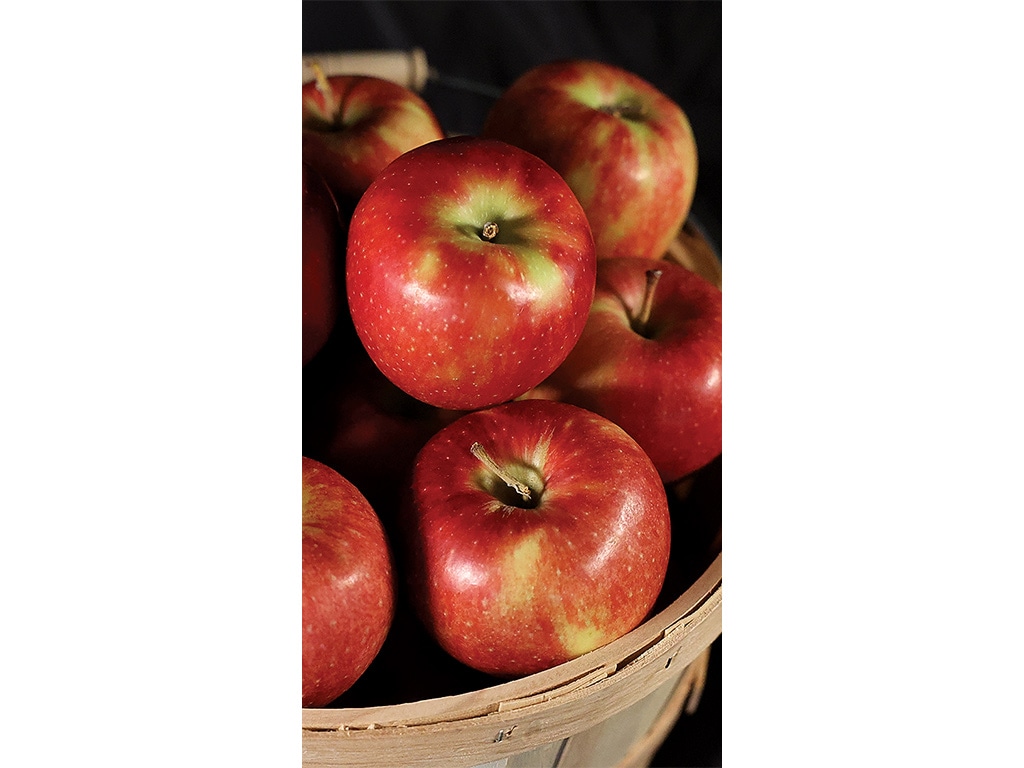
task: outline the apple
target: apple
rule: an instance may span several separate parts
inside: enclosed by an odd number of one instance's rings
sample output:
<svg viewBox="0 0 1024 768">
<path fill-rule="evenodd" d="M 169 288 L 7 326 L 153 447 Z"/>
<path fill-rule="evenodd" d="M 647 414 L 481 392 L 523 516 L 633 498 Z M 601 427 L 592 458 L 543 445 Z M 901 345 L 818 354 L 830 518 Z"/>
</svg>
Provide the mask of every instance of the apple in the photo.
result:
<svg viewBox="0 0 1024 768">
<path fill-rule="evenodd" d="M 340 474 L 317 461 L 302 457 L 302 707 L 319 707 L 327 705 L 349 689 L 373 661 L 383 644 L 393 619 L 395 600 L 395 579 L 390 546 L 376 513 L 355 487 Z"/>
<path fill-rule="evenodd" d="M 626 432 L 601 416 L 561 402 L 526 399 L 468 413 L 436 433 L 419 452 L 414 465 L 410 493 L 402 510 L 403 556 L 415 610 L 442 648 L 465 665 L 492 675 L 511 677 L 533 673 L 567 661 L 620 637 L 643 621 L 658 597 L 668 567 L 671 533 L 666 491 L 650 459 Z"/>
<path fill-rule="evenodd" d="M 347 298 L 355 331 L 375 364 L 399 388 L 422 402 L 449 410 L 473 410 L 511 400 L 537 385 L 564 360 L 582 332 L 593 296 L 596 268 L 593 238 L 584 212 L 564 180 L 544 162 L 529 153 L 502 142 L 465 136 L 440 140 L 409 151 L 392 162 L 369 186 L 352 213 L 346 255 Z"/>
<path fill-rule="evenodd" d="M 338 351 L 333 344 L 303 380 L 303 453 L 333 468 L 354 484 L 373 506 L 387 528 L 398 506 L 403 482 L 407 479 L 417 452 L 432 435 L 463 413 L 435 408 L 410 396 L 391 383 L 377 368 L 361 346 Z"/>
<path fill-rule="evenodd" d="M 322 177 L 304 162 L 302 168 L 302 358 L 304 366 L 322 349 L 334 327 L 338 314 L 339 297 L 338 293 L 336 259 L 341 231 L 339 224 L 338 211 L 332 195 Z"/>
<path fill-rule="evenodd" d="M 671 483 L 706 465 L 722 452 L 722 291 L 704 278 L 669 260 L 654 262 L 639 257 L 599 260 L 595 296 L 583 335 L 564 363 L 529 397 L 544 397 L 572 403 L 605 416 L 628 432 L 649 455 L 665 483 Z"/>
<path fill-rule="evenodd" d="M 597 258 L 624 257 L 661 258 L 688 215 L 693 200 L 697 173 L 697 148 L 688 118 L 679 106 L 650 83 L 629 71 L 598 61 L 570 60 L 544 63 L 522 74 L 494 103 L 486 119 L 481 136 L 510 142 L 544 159 L 565 178 L 585 210 L 595 237 Z"/>
<path fill-rule="evenodd" d="M 336 195 L 355 201 L 384 167 L 401 154 L 415 147 L 445 137 L 440 124 L 427 103 L 415 92 L 395 82 L 371 76 L 339 75 L 327 77 L 317 68 L 317 79 L 303 84 L 302 130 L 304 158 L 321 172 Z"/>
</svg>

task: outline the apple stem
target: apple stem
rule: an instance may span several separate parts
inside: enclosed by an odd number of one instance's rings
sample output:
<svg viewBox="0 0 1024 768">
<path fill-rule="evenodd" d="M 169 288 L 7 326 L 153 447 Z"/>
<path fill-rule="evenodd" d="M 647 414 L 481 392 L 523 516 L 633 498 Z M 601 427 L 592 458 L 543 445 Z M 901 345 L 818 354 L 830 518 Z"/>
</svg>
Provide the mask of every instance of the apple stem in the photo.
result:
<svg viewBox="0 0 1024 768">
<path fill-rule="evenodd" d="M 334 122 L 340 107 L 333 90 L 322 68 L 316 61 L 310 63 L 316 82 L 316 88 L 323 98 L 326 112 L 330 121 Z"/>
<path fill-rule="evenodd" d="M 484 224 L 481 232 L 481 236 L 484 240 L 493 241 L 497 235 L 499 230 L 496 222 L 489 221 Z"/>
<path fill-rule="evenodd" d="M 531 497 L 531 492 L 528 485 L 515 479 L 501 468 L 493 460 L 479 442 L 474 442 L 470 448 L 470 452 L 483 464 L 499 478 L 520 495 L 524 501 L 530 501 Z"/>
<path fill-rule="evenodd" d="M 643 333 L 650 319 L 653 303 L 654 294 L 656 286 L 662 275 L 662 270 L 658 269 L 651 269 L 646 271 L 646 280 L 645 291 L 641 307 L 634 324 L 634 328 Z"/>
</svg>

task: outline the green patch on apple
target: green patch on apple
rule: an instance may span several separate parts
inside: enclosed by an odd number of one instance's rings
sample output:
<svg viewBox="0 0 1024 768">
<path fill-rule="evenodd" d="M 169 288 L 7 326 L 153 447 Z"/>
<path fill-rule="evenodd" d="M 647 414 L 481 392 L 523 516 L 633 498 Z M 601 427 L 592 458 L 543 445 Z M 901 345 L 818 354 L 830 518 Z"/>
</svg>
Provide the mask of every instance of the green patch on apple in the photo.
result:
<svg viewBox="0 0 1024 768">
<path fill-rule="evenodd" d="M 535 601 L 535 588 L 538 575 L 544 571 L 539 567 L 542 557 L 541 540 L 545 535 L 543 530 L 538 530 L 513 546 L 505 555 L 501 568 L 501 595 L 498 601 L 499 609 L 503 615 L 520 616 L 523 610 L 531 611 Z"/>
<path fill-rule="evenodd" d="M 421 286 L 433 284 L 441 275 L 443 265 L 440 257 L 436 251 L 432 249 L 426 249 L 420 254 L 418 259 L 413 266 L 411 275 L 415 282 Z"/>
<path fill-rule="evenodd" d="M 588 208 L 595 198 L 598 188 L 598 181 L 595 167 L 588 164 L 581 164 L 565 174 L 565 180 L 584 210 Z"/>
<path fill-rule="evenodd" d="M 604 645 L 612 638 L 600 628 L 600 624 L 596 621 L 577 625 L 566 621 L 559 626 L 558 633 L 559 639 L 567 655 L 574 658 Z"/>
<path fill-rule="evenodd" d="M 578 73 L 578 78 L 561 85 L 562 89 L 572 98 L 585 105 L 595 109 L 600 108 L 608 99 L 608 91 L 602 79 L 590 73 Z"/>
</svg>

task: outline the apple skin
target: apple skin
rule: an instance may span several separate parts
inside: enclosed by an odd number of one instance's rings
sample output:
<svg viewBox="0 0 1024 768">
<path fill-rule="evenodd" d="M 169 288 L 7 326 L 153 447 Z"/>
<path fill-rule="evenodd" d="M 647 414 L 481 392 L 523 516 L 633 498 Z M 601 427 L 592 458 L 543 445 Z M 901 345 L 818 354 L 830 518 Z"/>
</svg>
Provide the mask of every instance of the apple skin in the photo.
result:
<svg viewBox="0 0 1024 768">
<path fill-rule="evenodd" d="M 384 167 L 401 154 L 413 148 L 444 137 L 443 131 L 434 113 L 423 99 L 413 91 L 397 83 L 376 77 L 356 75 L 339 75 L 324 78 L 339 108 L 333 115 L 316 80 L 302 86 L 303 99 L 302 116 L 303 156 L 323 174 L 334 193 L 355 201 Z"/>
<path fill-rule="evenodd" d="M 593 413 L 559 402 L 528 399 L 468 413 L 436 434 L 421 450 L 414 465 L 411 490 L 403 508 L 404 555 L 412 601 L 420 618 L 444 650 L 463 664 L 492 675 L 510 678 L 547 669 L 611 642 L 641 624 L 655 603 L 667 573 L 672 533 L 665 489 L 649 458 L 621 428 Z M 528 510 L 515 505 L 516 495 L 470 451 L 478 441 L 493 461 L 531 486 L 536 507 Z"/>
<path fill-rule="evenodd" d="M 678 105 L 651 84 L 631 72 L 598 61 L 570 60 L 544 63 L 522 74 L 492 106 L 480 135 L 509 142 L 543 158 L 565 178 L 585 209 L 595 237 L 597 258 L 628 257 L 661 258 L 688 215 L 696 188 L 697 149 L 690 121 Z M 615 114 L 616 106 L 626 109 L 622 114 Z"/>
<path fill-rule="evenodd" d="M 508 144 L 471 137 L 455 137 L 431 143 L 405 153 L 389 165 L 364 193 L 351 217 L 346 258 L 347 298 L 355 331 L 375 364 L 397 387 L 425 403 L 449 410 L 473 410 L 511 400 L 537 385 L 563 361 L 582 332 L 593 295 L 596 267 L 593 239 L 584 213 L 565 181 L 540 159 Z M 490 222 L 499 228 L 493 240 L 485 239 L 484 231 Z"/>
<path fill-rule="evenodd" d="M 302 467 L 302 621 L 302 707 L 324 707 L 345 692 L 365 671 L 382 647 L 394 616 L 395 596 L 395 577 L 390 546 L 378 517 L 367 501 L 351 483 L 331 468 L 303 456 Z"/>
<path fill-rule="evenodd" d="M 304 162 L 302 168 L 302 361 L 304 366 L 323 348 L 335 325 L 338 314 L 339 296 L 337 281 L 337 249 L 342 231 L 339 224 L 338 210 L 329 189 L 320 175 Z"/>
<path fill-rule="evenodd" d="M 559 368 L 528 397 L 542 397 L 572 403 L 605 416 L 628 432 L 651 458 L 665 483 L 672 483 L 707 464 L 722 452 L 722 296 L 720 288 L 676 263 L 635 258 L 600 260 L 594 299 L 585 330 L 575 348 Z M 648 270 L 657 268 L 663 273 L 656 286 L 646 335 L 634 330 L 631 323 L 643 303 Z"/>
</svg>

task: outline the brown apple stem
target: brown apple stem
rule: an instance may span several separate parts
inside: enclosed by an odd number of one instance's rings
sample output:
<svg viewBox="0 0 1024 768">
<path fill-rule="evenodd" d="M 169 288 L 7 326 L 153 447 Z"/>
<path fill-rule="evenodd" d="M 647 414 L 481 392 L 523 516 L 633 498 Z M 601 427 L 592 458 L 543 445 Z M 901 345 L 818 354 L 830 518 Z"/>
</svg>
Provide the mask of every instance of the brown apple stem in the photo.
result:
<svg viewBox="0 0 1024 768">
<path fill-rule="evenodd" d="M 333 122 L 336 117 L 340 107 L 333 90 L 322 68 L 316 61 L 310 63 L 316 82 L 316 89 L 323 97 L 327 114 L 330 121 Z"/>
<path fill-rule="evenodd" d="M 493 241 L 497 235 L 499 230 L 496 222 L 489 221 L 484 224 L 481 232 L 481 236 L 484 240 Z"/>
<path fill-rule="evenodd" d="M 662 275 L 662 270 L 658 269 L 651 269 L 646 271 L 646 280 L 645 291 L 641 307 L 635 321 L 635 326 L 639 329 L 645 329 L 649 321 L 652 309 L 655 289 Z"/>
<path fill-rule="evenodd" d="M 531 497 L 531 492 L 529 486 L 517 480 L 510 475 L 497 465 L 485 450 L 478 442 L 474 442 L 470 448 L 470 452 L 483 464 L 508 486 L 519 494 L 524 501 L 530 501 Z"/>
</svg>

